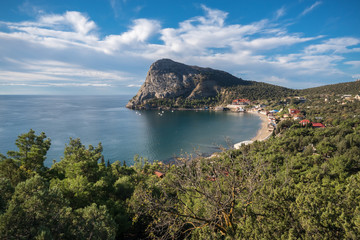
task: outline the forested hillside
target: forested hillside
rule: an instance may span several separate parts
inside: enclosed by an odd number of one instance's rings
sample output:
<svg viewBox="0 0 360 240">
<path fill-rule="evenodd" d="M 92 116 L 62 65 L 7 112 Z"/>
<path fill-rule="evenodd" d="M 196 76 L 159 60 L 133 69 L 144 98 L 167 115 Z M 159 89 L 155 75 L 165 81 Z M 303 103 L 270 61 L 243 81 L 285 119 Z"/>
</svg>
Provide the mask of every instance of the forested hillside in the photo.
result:
<svg viewBox="0 0 360 240">
<path fill-rule="evenodd" d="M 327 85 L 319 87 L 305 89 L 300 91 L 302 95 L 303 94 L 305 95 L 322 94 L 332 95 L 341 94 L 359 94 L 360 92 L 360 81 L 358 80 L 359 81 L 348 82 L 335 84 Z"/>
<path fill-rule="evenodd" d="M 71 139 L 65 148 L 63 158 L 48 169 L 43 164 L 52 141 L 43 133 L 37 134 L 32 130 L 20 136 L 16 142 L 17 150 L 0 156 L 0 239 L 189 239 L 357 239 L 360 235 L 360 101 L 339 103 L 336 96 L 325 101 L 320 95 L 314 95 L 304 103 L 279 104 L 274 100 L 272 108 L 296 108 L 304 112 L 309 119 L 322 122 L 327 128 L 315 128 L 301 125 L 296 121 L 289 121 L 285 124 L 280 124 L 276 134 L 266 141 L 244 146 L 238 150 L 230 149 L 213 158 L 179 159 L 177 165 L 166 165 L 156 162 L 152 164 L 137 156 L 135 166 L 127 166 L 118 162 L 110 164 L 102 157 L 102 145 L 85 147 L 79 139 Z"/>
<path fill-rule="evenodd" d="M 233 100 L 239 98 L 246 98 L 250 100 L 259 100 L 263 99 L 278 100 L 287 97 L 297 95 L 299 91 L 291 89 L 275 85 L 259 82 L 252 81 L 247 85 L 240 85 L 227 88 L 221 95 L 220 102 L 229 103 Z"/>
</svg>

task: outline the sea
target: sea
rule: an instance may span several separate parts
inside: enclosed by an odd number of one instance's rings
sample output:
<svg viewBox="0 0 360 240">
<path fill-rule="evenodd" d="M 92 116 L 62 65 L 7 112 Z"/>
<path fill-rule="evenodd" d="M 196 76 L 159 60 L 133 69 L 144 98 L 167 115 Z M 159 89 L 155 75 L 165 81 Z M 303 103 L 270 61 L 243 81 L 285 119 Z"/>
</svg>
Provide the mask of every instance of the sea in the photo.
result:
<svg viewBox="0 0 360 240">
<path fill-rule="evenodd" d="M 18 136 L 32 129 L 38 134 L 44 131 L 51 140 L 51 146 L 44 164 L 49 167 L 56 161 L 61 161 L 64 149 L 70 138 L 80 138 L 83 145 L 97 146 L 98 142 L 102 142 L 104 158 L 112 163 L 116 161 L 126 162 L 127 165 L 133 165 L 135 155 L 148 159 L 150 162 L 155 160 L 169 162 L 178 157 L 208 155 L 218 151 L 222 148 L 229 148 L 235 143 L 253 138 L 261 126 L 261 121 L 259 117 L 252 114 L 228 112 L 198 111 L 160 111 L 156 110 L 144 111 L 138 111 L 125 108 L 126 103 L 132 96 L 121 95 L 101 96 L 40 96 L 0 95 L 0 153 L 4 155 L 10 150 L 17 150 L 15 143 Z"/>
</svg>

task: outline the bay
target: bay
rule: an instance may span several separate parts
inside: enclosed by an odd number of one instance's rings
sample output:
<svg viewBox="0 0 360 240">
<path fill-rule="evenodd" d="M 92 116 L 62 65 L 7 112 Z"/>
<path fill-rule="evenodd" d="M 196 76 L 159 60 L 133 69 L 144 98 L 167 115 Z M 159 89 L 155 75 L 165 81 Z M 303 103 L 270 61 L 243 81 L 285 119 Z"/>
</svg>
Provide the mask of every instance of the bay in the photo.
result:
<svg viewBox="0 0 360 240">
<path fill-rule="evenodd" d="M 232 144 L 241 141 L 248 140 L 255 136 L 261 124 L 260 118 L 253 114 L 225 112 L 197 111 L 164 111 L 164 113 L 157 111 L 136 111 L 125 108 L 126 103 L 133 96 L 25 96 L 4 95 L 0 97 L 0 153 L 5 155 L 8 150 L 16 150 L 15 141 L 18 135 L 25 133 L 32 129 L 38 134 L 43 131 L 51 140 L 51 146 L 44 165 L 52 166 L 53 160 L 60 161 L 64 150 L 65 144 L 69 142 L 69 138 L 80 138 L 83 144 L 96 146 L 100 141 L 103 146 L 105 160 L 113 161 L 125 161 L 128 165 L 132 165 L 134 157 L 137 154 L 150 160 L 168 161 L 174 157 L 182 154 L 199 152 L 204 154 L 208 154 L 219 151 L 219 146 L 227 147 Z"/>
</svg>

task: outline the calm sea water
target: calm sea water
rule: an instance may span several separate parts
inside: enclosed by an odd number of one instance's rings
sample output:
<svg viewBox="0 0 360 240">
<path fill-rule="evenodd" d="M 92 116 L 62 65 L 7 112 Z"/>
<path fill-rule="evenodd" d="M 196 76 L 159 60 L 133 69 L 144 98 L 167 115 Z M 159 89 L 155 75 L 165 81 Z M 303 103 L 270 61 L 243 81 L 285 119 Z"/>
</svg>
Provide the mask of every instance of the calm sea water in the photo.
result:
<svg viewBox="0 0 360 240">
<path fill-rule="evenodd" d="M 227 147 L 229 139 L 232 143 L 250 139 L 255 136 L 257 131 L 260 127 L 261 121 L 257 115 L 227 112 L 191 111 L 166 111 L 160 116 L 158 111 L 137 111 L 126 109 L 125 105 L 132 96 L 0 96 L 0 153 L 5 155 L 8 150 L 16 150 L 15 141 L 18 135 L 28 132 L 32 127 L 37 133 L 44 132 L 53 141 L 47 156 L 45 166 L 51 166 L 53 159 L 59 161 L 63 155 L 65 144 L 69 142 L 69 138 L 80 138 L 83 144 L 87 145 L 91 144 L 95 146 L 100 142 L 103 146 L 105 159 L 111 162 L 118 160 L 132 164 L 134 156 L 138 154 L 151 160 L 159 160 L 166 161 L 183 153 L 192 153 L 195 149 L 203 153 L 211 153 L 217 151 L 219 146 Z"/>
</svg>

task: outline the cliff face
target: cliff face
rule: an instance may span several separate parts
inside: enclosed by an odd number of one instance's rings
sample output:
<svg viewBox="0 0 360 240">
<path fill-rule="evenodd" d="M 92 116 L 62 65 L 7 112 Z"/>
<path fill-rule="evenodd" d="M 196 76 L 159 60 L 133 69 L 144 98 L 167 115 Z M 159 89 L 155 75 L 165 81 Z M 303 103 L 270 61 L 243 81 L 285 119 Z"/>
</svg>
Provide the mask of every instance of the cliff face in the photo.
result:
<svg viewBox="0 0 360 240">
<path fill-rule="evenodd" d="M 190 66 L 167 59 L 161 59 L 152 64 L 148 72 L 144 83 L 134 98 L 130 100 L 126 107 L 131 108 L 136 108 L 145 104 L 148 100 L 156 98 L 174 98 L 181 97 L 191 99 L 197 99 L 216 96 L 220 91 L 224 87 L 239 85 L 246 85 L 250 83 L 225 72 L 208 68 L 203 68 L 195 66 Z"/>
</svg>

